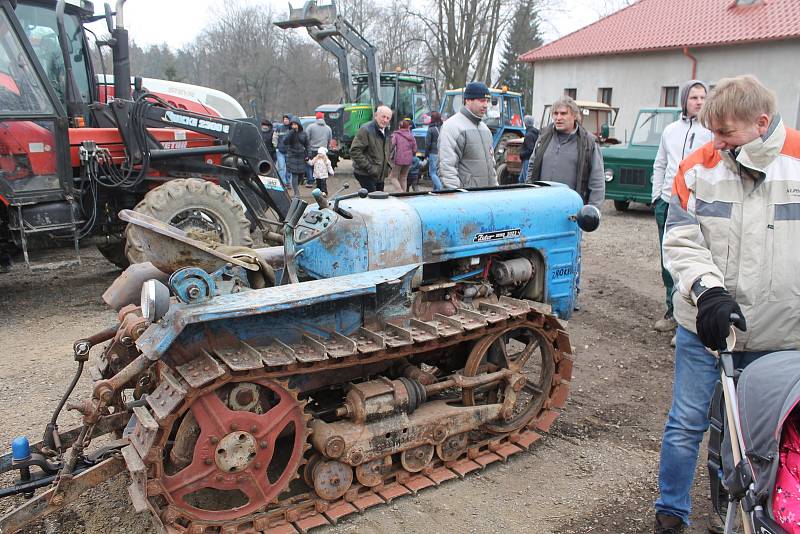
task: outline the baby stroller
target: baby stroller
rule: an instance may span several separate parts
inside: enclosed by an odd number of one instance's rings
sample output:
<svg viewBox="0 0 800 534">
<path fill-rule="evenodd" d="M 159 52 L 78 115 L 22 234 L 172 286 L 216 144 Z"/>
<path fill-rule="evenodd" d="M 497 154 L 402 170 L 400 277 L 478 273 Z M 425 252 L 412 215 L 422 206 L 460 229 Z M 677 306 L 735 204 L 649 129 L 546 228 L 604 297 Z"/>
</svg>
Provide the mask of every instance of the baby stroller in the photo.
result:
<svg viewBox="0 0 800 534">
<path fill-rule="evenodd" d="M 800 468 L 800 436 L 795 426 L 800 419 L 793 411 L 800 402 L 800 351 L 781 351 L 762 356 L 740 372 L 734 369 L 731 352 L 721 352 L 719 361 L 721 375 L 710 410 L 711 426 L 708 461 L 712 503 L 725 522 L 725 534 L 732 534 L 737 517 L 741 511 L 741 521 L 744 534 L 783 534 L 800 531 Z M 791 453 L 792 445 L 798 454 Z"/>
</svg>

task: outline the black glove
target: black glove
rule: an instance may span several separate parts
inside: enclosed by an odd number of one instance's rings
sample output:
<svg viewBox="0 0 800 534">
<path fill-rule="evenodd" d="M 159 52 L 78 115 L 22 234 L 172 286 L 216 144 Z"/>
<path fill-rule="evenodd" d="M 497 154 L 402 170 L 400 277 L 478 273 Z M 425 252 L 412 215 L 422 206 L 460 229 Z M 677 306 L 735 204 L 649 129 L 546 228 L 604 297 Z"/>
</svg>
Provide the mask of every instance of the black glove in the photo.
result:
<svg viewBox="0 0 800 534">
<path fill-rule="evenodd" d="M 746 321 L 739 306 L 727 291 L 720 287 L 714 287 L 703 292 L 697 301 L 697 309 L 696 326 L 698 336 L 705 346 L 712 350 L 724 350 L 726 346 L 726 339 L 729 334 L 731 323 L 742 331 L 746 331 Z M 731 314 L 735 314 L 739 317 L 731 322 Z"/>
</svg>

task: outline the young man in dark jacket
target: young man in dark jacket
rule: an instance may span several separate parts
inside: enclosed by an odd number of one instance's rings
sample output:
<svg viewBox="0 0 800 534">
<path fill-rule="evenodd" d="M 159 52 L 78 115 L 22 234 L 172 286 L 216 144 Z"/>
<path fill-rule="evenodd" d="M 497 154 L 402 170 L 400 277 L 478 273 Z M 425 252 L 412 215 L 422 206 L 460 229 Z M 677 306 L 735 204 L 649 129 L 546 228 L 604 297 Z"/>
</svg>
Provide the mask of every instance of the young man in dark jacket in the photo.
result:
<svg viewBox="0 0 800 534">
<path fill-rule="evenodd" d="M 370 191 L 383 191 L 384 181 L 389 172 L 390 167 L 391 139 L 389 128 L 393 111 L 388 106 L 379 106 L 375 111 L 373 120 L 361 127 L 357 133 L 351 145 L 350 154 L 353 163 L 354 175 L 362 187 Z"/>
<path fill-rule="evenodd" d="M 428 172 L 434 187 L 435 192 L 444 188 L 438 174 L 439 148 L 438 144 L 439 140 L 440 131 L 442 124 L 441 114 L 437 111 L 431 112 L 431 118 L 426 135 L 426 143 L 425 143 L 428 160 Z"/>
<path fill-rule="evenodd" d="M 526 128 L 523 144 L 520 151 L 521 166 L 521 170 L 518 181 L 520 183 L 525 183 L 527 178 L 527 173 L 529 161 L 534 151 L 535 146 L 539 136 L 540 131 L 535 126 L 534 118 L 530 115 L 525 115 L 524 120 L 524 124 Z"/>
<path fill-rule="evenodd" d="M 276 157 L 279 175 L 285 186 L 289 185 L 288 175 L 286 167 L 286 151 L 285 140 L 287 135 L 291 132 L 290 119 L 290 114 L 285 114 L 282 119 L 282 123 L 275 128 L 276 146 Z"/>
<path fill-rule="evenodd" d="M 276 149 L 273 141 L 274 131 L 271 121 L 267 119 L 263 119 L 261 122 L 261 135 L 264 142 L 266 146 L 268 152 L 273 161 L 276 162 L 277 156 Z"/>
<path fill-rule="evenodd" d="M 286 159 L 287 171 L 291 176 L 291 186 L 295 196 L 300 196 L 299 183 L 305 180 L 308 145 L 308 142 L 306 134 L 303 129 L 300 119 L 293 115 L 290 115 L 290 125 L 291 131 L 285 138 Z"/>
</svg>

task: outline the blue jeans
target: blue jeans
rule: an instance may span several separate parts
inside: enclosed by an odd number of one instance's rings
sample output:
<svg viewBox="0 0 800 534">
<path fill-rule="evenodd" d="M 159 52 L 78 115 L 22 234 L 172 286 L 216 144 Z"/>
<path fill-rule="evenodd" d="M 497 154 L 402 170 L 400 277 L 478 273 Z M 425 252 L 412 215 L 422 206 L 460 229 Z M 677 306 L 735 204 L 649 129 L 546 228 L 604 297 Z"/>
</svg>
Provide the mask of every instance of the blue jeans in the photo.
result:
<svg viewBox="0 0 800 534">
<path fill-rule="evenodd" d="M 434 187 L 434 191 L 438 191 L 443 189 L 443 185 L 438 175 L 438 164 L 439 158 L 438 154 L 429 154 L 428 157 L 429 160 L 428 165 L 428 172 Z"/>
<path fill-rule="evenodd" d="M 287 179 L 286 162 L 286 158 L 285 154 L 280 151 L 277 151 L 277 160 L 278 172 L 282 182 L 285 187 L 289 187 L 289 183 Z"/>
<path fill-rule="evenodd" d="M 708 413 L 715 386 L 720 376 L 716 358 L 702 343 L 696 334 L 678 325 L 676 336 L 675 369 L 672 402 L 664 432 L 661 447 L 658 484 L 660 495 L 655 504 L 656 513 L 679 517 L 687 525 L 691 509 L 691 498 L 690 493 L 695 473 L 700 446 L 704 435 L 709 425 Z M 733 352 L 733 361 L 736 368 L 743 368 L 770 351 L 760 352 Z"/>
<path fill-rule="evenodd" d="M 518 183 L 526 183 L 529 163 L 530 159 L 525 159 L 527 160 L 522 160 L 521 165 L 522 165 L 520 174 L 519 175 L 518 179 Z"/>
<path fill-rule="evenodd" d="M 314 185 L 315 183 L 313 176 L 313 167 L 311 164 L 307 164 L 306 167 L 305 183 L 307 184 Z"/>
</svg>

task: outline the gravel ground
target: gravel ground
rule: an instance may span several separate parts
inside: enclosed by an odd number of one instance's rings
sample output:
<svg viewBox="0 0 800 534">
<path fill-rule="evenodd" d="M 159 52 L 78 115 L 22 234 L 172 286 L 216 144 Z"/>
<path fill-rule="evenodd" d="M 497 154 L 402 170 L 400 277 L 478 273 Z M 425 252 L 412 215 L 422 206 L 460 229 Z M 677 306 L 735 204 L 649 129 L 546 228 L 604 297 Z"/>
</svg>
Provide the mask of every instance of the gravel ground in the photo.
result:
<svg viewBox="0 0 800 534">
<path fill-rule="evenodd" d="M 618 214 L 607 201 L 600 230 L 584 237 L 581 308 L 572 318 L 568 330 L 577 354 L 571 395 L 565 411 L 546 436 L 526 452 L 467 477 L 346 519 L 338 525 L 319 530 L 327 533 L 424 534 L 452 532 L 601 533 L 639 533 L 651 531 L 660 436 L 671 395 L 673 360 L 668 334 L 659 334 L 650 327 L 663 311 L 656 228 L 651 211 L 640 207 Z M 0 278 L 0 443 L 8 444 L 14 435 L 26 434 L 38 440 L 51 411 L 73 373 L 72 341 L 114 323 L 115 314 L 103 305 L 99 296 L 119 273 L 94 250 L 84 249 L 82 266 L 34 275 L 19 266 Z M 146 516 L 136 516 L 129 504 L 125 476 L 119 476 L 85 495 L 63 511 L 33 526 L 29 532 L 154 533 Z M 691 534 L 705 532 L 707 481 L 701 468 L 693 496 L 697 505 Z M 20 497 L 0 501 L 2 512 L 22 502 Z M 61 418 L 61 428 L 68 428 L 78 420 L 72 413 Z M 82 379 L 75 395 L 89 392 L 89 379 Z M 334 179 L 328 189 L 335 192 L 341 179 Z M 67 253 L 55 250 L 47 255 L 54 258 Z"/>
</svg>

